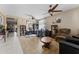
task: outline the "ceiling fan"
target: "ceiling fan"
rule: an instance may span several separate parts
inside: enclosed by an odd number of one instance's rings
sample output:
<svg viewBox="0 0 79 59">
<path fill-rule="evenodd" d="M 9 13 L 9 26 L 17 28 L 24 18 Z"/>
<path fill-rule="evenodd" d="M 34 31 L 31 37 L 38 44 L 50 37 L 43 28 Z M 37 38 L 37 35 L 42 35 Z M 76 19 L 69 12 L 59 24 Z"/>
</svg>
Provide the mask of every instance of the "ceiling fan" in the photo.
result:
<svg viewBox="0 0 79 59">
<path fill-rule="evenodd" d="M 56 10 L 56 8 L 57 8 L 59 4 L 54 5 L 54 7 L 51 3 L 51 5 L 49 5 L 48 13 L 52 16 L 53 16 L 53 13 L 56 12 L 62 12 L 62 10 Z"/>
</svg>

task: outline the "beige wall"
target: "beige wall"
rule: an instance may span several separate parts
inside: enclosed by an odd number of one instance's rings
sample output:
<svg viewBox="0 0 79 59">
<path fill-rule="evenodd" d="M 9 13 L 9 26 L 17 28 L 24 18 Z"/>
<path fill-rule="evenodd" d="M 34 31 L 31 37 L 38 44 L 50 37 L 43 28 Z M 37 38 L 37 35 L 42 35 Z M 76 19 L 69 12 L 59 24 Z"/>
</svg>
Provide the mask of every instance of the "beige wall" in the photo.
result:
<svg viewBox="0 0 79 59">
<path fill-rule="evenodd" d="M 58 24 L 59 26 L 59 28 L 70 28 L 72 30 L 72 34 L 76 34 L 79 33 L 79 8 L 76 8 L 74 9 L 60 13 L 61 14 L 57 14 L 51 17 L 47 17 L 45 20 L 46 20 L 45 23 L 46 23 L 46 27 L 50 30 L 51 30 L 51 26 L 53 21 L 55 21 L 56 18 L 61 17 L 62 18 L 62 22 Z M 17 17 L 18 21 L 18 27 L 21 25 L 26 25 L 28 20 L 28 19 L 23 17 L 24 18 L 20 17 Z M 6 18 L 5 20 L 6 16 L 4 14 L 6 13 L 2 12 L 2 14 L 0 11 L 0 15 L 1 15 L 3 19 L 3 22 L 6 26 Z M 27 19 L 27 21 L 25 20 Z"/>
<path fill-rule="evenodd" d="M 47 22 L 46 20 L 47 26 L 47 27 L 50 31 L 51 27 L 50 25 L 52 25 L 52 22 L 55 21 L 56 18 L 61 17 L 62 19 L 61 23 L 57 24 L 59 25 L 59 28 L 70 28 L 72 30 L 72 34 L 76 34 L 79 33 L 79 8 L 75 8 L 75 9 L 63 12 L 59 14 L 55 15 L 51 17 L 48 17 L 46 18 Z"/>
</svg>

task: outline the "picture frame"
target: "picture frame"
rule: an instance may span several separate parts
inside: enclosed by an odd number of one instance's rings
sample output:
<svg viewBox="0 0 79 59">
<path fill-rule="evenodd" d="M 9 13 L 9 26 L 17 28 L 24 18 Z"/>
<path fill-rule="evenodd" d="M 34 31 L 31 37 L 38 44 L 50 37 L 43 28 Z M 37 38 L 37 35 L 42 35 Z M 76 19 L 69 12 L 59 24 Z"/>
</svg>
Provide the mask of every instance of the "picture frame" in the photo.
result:
<svg viewBox="0 0 79 59">
<path fill-rule="evenodd" d="M 63 18 L 60 17 L 56 18 L 56 23 L 61 23 L 62 19 Z"/>
</svg>

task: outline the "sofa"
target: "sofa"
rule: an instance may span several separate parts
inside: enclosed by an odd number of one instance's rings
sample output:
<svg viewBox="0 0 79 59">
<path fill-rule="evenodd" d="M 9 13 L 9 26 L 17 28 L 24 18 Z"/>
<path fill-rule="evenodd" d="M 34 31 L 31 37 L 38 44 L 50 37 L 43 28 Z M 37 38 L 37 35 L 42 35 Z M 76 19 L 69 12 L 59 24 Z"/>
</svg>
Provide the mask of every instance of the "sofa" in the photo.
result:
<svg viewBox="0 0 79 59">
<path fill-rule="evenodd" d="M 66 38 L 61 38 L 61 40 L 59 42 L 59 53 L 62 54 L 79 54 L 79 39 L 72 37 L 64 37 Z"/>
</svg>

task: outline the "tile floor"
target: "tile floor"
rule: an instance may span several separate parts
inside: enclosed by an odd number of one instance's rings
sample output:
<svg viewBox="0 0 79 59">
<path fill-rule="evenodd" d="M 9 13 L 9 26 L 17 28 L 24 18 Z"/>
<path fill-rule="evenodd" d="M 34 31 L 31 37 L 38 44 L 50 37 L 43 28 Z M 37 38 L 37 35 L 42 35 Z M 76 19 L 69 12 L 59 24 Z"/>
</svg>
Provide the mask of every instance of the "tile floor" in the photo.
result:
<svg viewBox="0 0 79 59">
<path fill-rule="evenodd" d="M 52 40 L 51 49 L 42 48 L 42 43 L 40 42 L 40 38 L 34 36 L 32 37 L 25 37 L 27 36 L 23 37 L 22 36 L 18 38 L 17 35 L 17 34 L 15 31 L 14 33 L 9 35 L 9 37 L 8 37 L 6 42 L 5 43 L 2 38 L 2 41 L 0 38 L 0 54 L 24 54 L 22 53 L 27 54 L 58 54 L 59 52 L 59 44 L 54 40 Z"/>
<path fill-rule="evenodd" d="M 12 34 L 10 34 L 10 35 L 7 39 L 7 41 L 5 43 L 3 39 L 1 40 L 0 41 L 0 54 L 22 54 L 23 52 L 18 38 L 16 32 Z"/>
<path fill-rule="evenodd" d="M 50 49 L 42 48 L 42 43 L 41 43 L 39 38 L 37 37 L 25 37 L 21 36 L 20 39 L 21 45 L 24 53 L 27 54 L 58 54 L 59 52 L 59 44 L 54 40 L 52 40 L 51 47 Z"/>
</svg>

